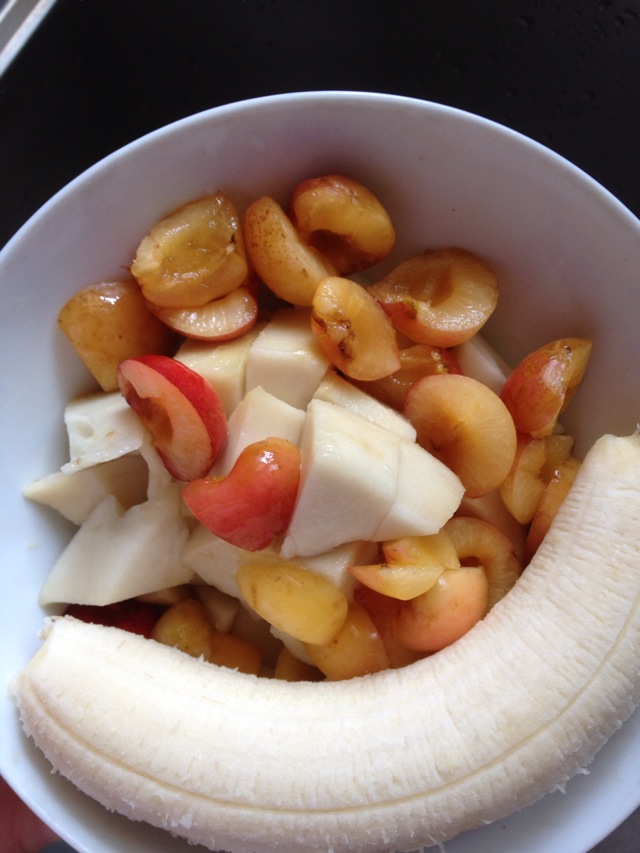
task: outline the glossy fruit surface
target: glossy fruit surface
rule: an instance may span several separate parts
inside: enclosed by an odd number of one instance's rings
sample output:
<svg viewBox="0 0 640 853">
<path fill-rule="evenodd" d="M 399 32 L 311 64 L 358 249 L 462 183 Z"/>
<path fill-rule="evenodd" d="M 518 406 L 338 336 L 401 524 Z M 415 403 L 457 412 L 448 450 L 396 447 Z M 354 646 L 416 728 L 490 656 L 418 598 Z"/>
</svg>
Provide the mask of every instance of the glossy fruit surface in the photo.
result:
<svg viewBox="0 0 640 853">
<path fill-rule="evenodd" d="M 497 305 L 498 289 L 496 276 L 483 260 L 468 251 L 456 248 L 429 251 L 403 262 L 384 278 L 371 287 L 371 291 L 391 318 L 395 327 L 416 342 L 443 347 L 455 346 L 469 339 L 485 324 Z"/>
<path fill-rule="evenodd" d="M 574 481 L 580 467 L 580 461 L 572 456 L 570 456 L 559 464 L 544 491 L 530 525 L 525 545 L 525 558 L 527 562 L 532 558 L 546 535 L 557 512 L 567 495 Z"/>
<path fill-rule="evenodd" d="M 248 255 L 257 274 L 270 290 L 283 300 L 298 306 L 310 306 L 319 281 L 335 272 L 333 265 L 311 246 L 305 244 L 281 206 L 272 197 L 264 196 L 252 203 L 246 211 L 243 221 L 243 231 Z"/>
<path fill-rule="evenodd" d="M 592 341 L 581 338 L 562 338 L 544 345 L 524 358 L 514 369 L 507 379 L 501 393 L 501 398 L 511 413 L 518 431 L 539 438 L 553 433 L 559 416 L 568 404 L 583 378 L 592 349 Z"/>
<path fill-rule="evenodd" d="M 226 416 L 219 396 L 204 378 L 177 360 L 162 356 L 151 355 L 123 361 L 118 368 L 118 380 L 121 392 L 149 432 L 153 443 L 170 473 L 177 479 L 187 481 L 206 475 L 227 441 L 227 429 Z"/>
<path fill-rule="evenodd" d="M 130 270 L 138 282 L 146 299 L 159 306 L 180 308 L 198 306 L 225 295 L 243 283 L 248 273 L 243 240 L 238 215 L 232 202 L 223 194 L 219 192 L 187 203 L 157 222 L 140 244 Z"/>
<path fill-rule="evenodd" d="M 381 549 L 385 563 L 350 567 L 351 573 L 364 585 L 389 597 L 400 600 L 409 600 L 425 592 L 434 585 L 445 569 L 459 567 L 460 563 L 453 543 L 445 531 L 441 531 L 435 534 L 426 536 L 413 536 L 384 542 Z"/>
<path fill-rule="evenodd" d="M 278 534 L 284 532 L 289 524 L 297 494 L 300 474 L 300 451 L 296 445 L 282 438 L 269 438 L 251 444 L 243 449 L 231 470 L 225 477 L 206 477 L 195 480 L 187 485 L 183 492 L 183 499 L 191 511 L 202 524 L 218 536 L 241 548 L 254 551 L 266 548 Z"/>
<path fill-rule="evenodd" d="M 152 307 L 153 313 L 169 328 L 187 338 L 205 341 L 223 341 L 235 339 L 251 329 L 256 322 L 258 311 L 258 304 L 254 296 L 245 287 L 237 287 L 228 294 L 203 305 L 189 308 Z"/>
<path fill-rule="evenodd" d="M 122 360 L 146 354 L 171 354 L 177 343 L 176 336 L 164 323 L 154 317 L 136 282 L 127 279 L 96 283 L 81 289 L 70 298 L 59 312 L 58 325 L 104 391 L 113 391 L 117 389 L 117 367 Z"/>
<path fill-rule="evenodd" d="M 479 567 L 464 567 L 445 571 L 431 589 L 411 601 L 403 602 L 392 622 L 393 634 L 398 642 L 410 649 L 431 653 L 441 650 L 461 637 L 486 615 L 489 604 L 489 587 L 486 573 Z"/>
<path fill-rule="evenodd" d="M 362 604 L 355 601 L 350 604 L 346 618 L 341 628 L 329 642 L 323 645 L 305 645 L 306 649 L 315 666 L 331 680 L 342 680 L 362 676 L 389 668 L 389 658 L 382 639 L 373 621 Z"/>
<path fill-rule="evenodd" d="M 330 642 L 344 624 L 348 611 L 348 604 L 344 595 L 324 576 L 309 570 L 295 562 L 275 559 L 271 562 L 247 563 L 239 568 L 236 577 L 238 585 L 247 604 L 270 624 L 301 642 L 322 645 Z"/>
<path fill-rule="evenodd" d="M 319 250 L 323 256 L 328 258 L 342 276 L 361 271 L 381 261 L 388 255 L 395 245 L 395 231 L 390 217 L 378 199 L 364 186 L 351 178 L 335 173 L 305 180 L 295 187 L 291 200 L 292 219 L 304 240 Z"/>
<path fill-rule="evenodd" d="M 400 362 L 395 333 L 388 318 L 366 288 L 347 278 L 333 276 L 324 279 L 320 282 L 313 296 L 311 322 L 313 331 L 326 357 L 340 370 L 351 378 L 362 380 L 375 380 L 392 373 L 400 367 Z"/>
<path fill-rule="evenodd" d="M 379 379 L 359 384 L 362 389 L 382 402 L 399 411 L 403 408 L 409 390 L 414 383 L 425 376 L 446 373 L 462 373 L 455 356 L 450 350 L 425 344 L 416 344 L 399 350 L 400 367 L 393 373 Z"/>
<path fill-rule="evenodd" d="M 480 382 L 469 377 L 452 374 L 425 376 L 411 387 L 405 402 L 404 413 L 416 428 L 418 442 L 452 469 L 460 478 L 469 497 L 477 497 L 490 492 L 501 484 L 511 469 L 516 450 L 517 436 L 512 417 L 504 404 L 496 394 Z"/>
<path fill-rule="evenodd" d="M 507 536 L 496 527 L 485 520 L 472 517 L 454 517 L 445 524 L 444 531 L 452 542 L 462 566 L 476 566 L 482 568 L 488 580 L 488 608 L 493 607 L 515 584 L 522 572 L 522 567 L 514 552 L 513 545 Z"/>
</svg>

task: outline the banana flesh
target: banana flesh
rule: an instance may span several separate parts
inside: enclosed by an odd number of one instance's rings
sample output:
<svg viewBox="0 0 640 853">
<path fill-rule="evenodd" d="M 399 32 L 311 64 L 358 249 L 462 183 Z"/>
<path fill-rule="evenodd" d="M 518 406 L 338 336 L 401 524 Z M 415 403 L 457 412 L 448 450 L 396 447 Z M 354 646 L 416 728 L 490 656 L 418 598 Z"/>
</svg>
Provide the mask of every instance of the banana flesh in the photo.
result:
<svg viewBox="0 0 640 853">
<path fill-rule="evenodd" d="M 309 684 L 259 679 L 208 664 L 134 635 L 61 617 L 48 621 L 44 645 L 16 681 L 15 691 L 23 725 L 57 770 L 109 809 L 167 829 L 194 842 L 231 853 L 406 850 L 439 842 L 528 806 L 581 771 L 640 702 L 640 436 L 602 438 L 593 446 L 545 541 L 515 587 L 472 631 L 444 651 L 407 667 L 344 682 Z"/>
</svg>

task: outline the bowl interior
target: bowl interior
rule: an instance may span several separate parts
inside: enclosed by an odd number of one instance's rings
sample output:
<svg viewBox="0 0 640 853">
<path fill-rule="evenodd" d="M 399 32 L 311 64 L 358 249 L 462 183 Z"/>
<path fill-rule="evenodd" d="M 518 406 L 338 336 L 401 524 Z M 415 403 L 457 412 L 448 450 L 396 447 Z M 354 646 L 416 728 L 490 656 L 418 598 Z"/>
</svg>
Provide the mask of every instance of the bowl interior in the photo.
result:
<svg viewBox="0 0 640 853">
<path fill-rule="evenodd" d="M 271 194 L 283 201 L 301 178 L 332 171 L 347 173 L 373 189 L 394 218 L 399 241 L 393 255 L 372 276 L 424 248 L 457 245 L 481 254 L 497 271 L 501 290 L 499 307 L 484 333 L 510 363 L 548 340 L 568 334 L 593 338 L 594 349 L 588 375 L 573 403 L 566 424 L 577 437 L 579 455 L 603 432 L 629 434 L 637 428 L 639 395 L 638 358 L 640 223 L 601 187 L 558 156 L 504 128 L 453 109 L 399 97 L 348 93 L 308 93 L 260 99 L 211 110 L 158 131 L 102 161 L 61 192 L 22 229 L 0 256 L 0 272 L 5 298 L 1 342 L 5 367 L 0 376 L 4 437 L 0 452 L 4 595 L 2 599 L 2 682 L 5 686 L 36 650 L 43 614 L 36 601 L 40 584 L 71 532 L 55 516 L 21 499 L 25 484 L 58 468 L 67 458 L 62 412 L 67 399 L 92 385 L 56 326 L 56 314 L 66 299 L 82 285 L 123 274 L 141 237 L 159 217 L 188 199 L 222 188 L 242 207 L 261 194 Z M 187 844 L 108 814 L 49 774 L 48 767 L 21 735 L 11 700 L 1 703 L 0 770 L 46 820 L 79 850 L 187 850 Z M 637 805 L 629 795 L 609 811 L 603 834 Z M 473 834 L 473 850 L 490 849 L 492 828 Z M 565 849 L 584 849 L 594 843 L 592 833 L 579 848 L 580 828 Z M 620 738 L 640 738 L 637 715 Z M 613 745 L 610 759 L 618 768 L 624 751 Z M 587 787 L 581 779 L 573 784 L 584 799 Z M 510 826 L 522 826 L 520 816 Z"/>
</svg>

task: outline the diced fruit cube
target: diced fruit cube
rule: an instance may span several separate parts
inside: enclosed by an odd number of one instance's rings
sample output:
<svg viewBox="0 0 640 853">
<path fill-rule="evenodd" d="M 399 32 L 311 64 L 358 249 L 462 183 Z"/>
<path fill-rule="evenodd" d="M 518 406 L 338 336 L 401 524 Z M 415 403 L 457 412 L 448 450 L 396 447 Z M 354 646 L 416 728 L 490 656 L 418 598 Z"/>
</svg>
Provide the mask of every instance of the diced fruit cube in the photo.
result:
<svg viewBox="0 0 640 853">
<path fill-rule="evenodd" d="M 202 524 L 198 524 L 190 535 L 183 552 L 183 560 L 185 565 L 204 582 L 235 598 L 242 598 L 236 580 L 236 573 L 240 566 L 246 562 L 273 561 L 277 557 L 271 549 L 264 549 L 255 553 L 231 544 L 213 533 Z"/>
<path fill-rule="evenodd" d="M 41 590 L 40 603 L 45 605 L 61 602 L 104 605 L 187 582 L 192 578 L 192 571 L 182 563 L 182 552 L 188 536 L 188 528 L 183 513 L 180 487 L 173 482 L 164 486 L 153 499 L 125 510 L 113 496 L 106 497 L 79 528 L 53 567 Z"/>
<path fill-rule="evenodd" d="M 49 506 L 77 525 L 82 524 L 99 503 L 109 494 L 113 494 L 124 507 L 128 508 L 145 500 L 148 486 L 148 467 L 141 454 L 131 453 L 103 463 L 69 473 L 55 472 L 28 485 L 23 491 L 24 496 L 38 503 Z"/>
<path fill-rule="evenodd" d="M 274 639 L 287 649 L 295 658 L 311 667 L 315 666 L 314 665 L 307 651 L 305 644 L 301 641 L 295 638 L 271 624 L 270 632 Z"/>
<path fill-rule="evenodd" d="M 393 408 L 381 402 L 371 395 L 340 376 L 333 370 L 329 370 L 314 393 L 314 399 L 319 399 L 342 406 L 410 441 L 414 441 L 416 436 L 416 430 L 405 417 Z"/>
<path fill-rule="evenodd" d="M 463 374 L 475 379 L 486 385 L 497 394 L 500 394 L 508 376 L 511 371 L 509 366 L 490 344 L 482 334 L 476 333 L 473 337 L 453 348 L 451 352 Z"/>
<path fill-rule="evenodd" d="M 414 534 L 435 533 L 457 508 L 462 495 L 462 487 L 456 476 L 441 463 L 418 446 L 340 406 L 315 399 L 308 406 L 300 444 L 302 464 L 299 496 L 281 551 L 285 558 L 311 556 L 353 539 L 376 540 Z M 398 479 L 402 469 L 402 484 Z"/>
<path fill-rule="evenodd" d="M 179 585 L 162 589 L 141 595 L 136 597 L 136 601 L 139 601 L 161 606 L 166 608 L 174 605 L 187 598 L 192 597 L 192 588 L 191 584 L 184 583 Z"/>
<path fill-rule="evenodd" d="M 70 401 L 65 409 L 64 420 L 68 436 L 70 461 L 61 467 L 63 472 L 70 473 L 118 458 L 141 449 L 145 438 L 145 432 L 139 420 L 118 391 L 105 394 L 101 393 L 89 395 Z"/>
<path fill-rule="evenodd" d="M 221 591 L 213 586 L 202 584 L 194 584 L 193 589 L 194 595 L 203 606 L 211 623 L 216 630 L 225 633 L 230 631 L 238 612 L 239 606 L 238 599 Z"/>
<path fill-rule="evenodd" d="M 246 370 L 250 347 L 263 327 L 263 323 L 258 323 L 248 332 L 236 339 L 220 343 L 214 343 L 191 340 L 185 341 L 177 351 L 175 358 L 205 378 L 219 395 L 226 415 L 229 416 L 240 403 L 245 393 Z"/>
<path fill-rule="evenodd" d="M 378 557 L 378 547 L 376 543 L 363 540 L 341 544 L 324 553 L 300 558 L 299 562 L 312 571 L 325 577 L 339 590 L 344 594 L 348 601 L 352 601 L 355 584 L 355 579 L 350 570 L 350 566 L 364 562 L 372 561 Z"/>
<path fill-rule="evenodd" d="M 285 309 L 278 312 L 260 333 L 250 347 L 246 369 L 246 392 L 258 386 L 296 408 L 305 409 L 329 366 L 329 361 L 323 353 L 311 329 L 309 311 L 300 309 Z"/>
<path fill-rule="evenodd" d="M 273 437 L 284 439 L 298 446 L 305 415 L 304 411 L 294 407 L 264 390 L 260 385 L 249 391 L 228 419 L 229 440 L 224 451 L 215 462 L 211 472 L 212 476 L 224 476 L 229 473 L 243 450 L 251 444 Z"/>
<path fill-rule="evenodd" d="M 387 514 L 397 488 L 399 449 L 399 440 L 396 435 L 339 406 L 319 400 L 312 400 L 308 407 L 300 444 L 302 465 L 299 496 L 281 551 L 285 558 L 308 556 L 322 553 L 340 544 L 360 539 L 372 540 L 378 525 Z"/>
<path fill-rule="evenodd" d="M 457 509 L 464 492 L 463 486 L 458 476 L 433 455 L 416 443 L 402 440 L 399 442 L 398 477 L 395 496 L 387 513 L 376 529 L 374 539 L 379 541 L 408 536 L 434 534 L 442 525 Z"/>
</svg>

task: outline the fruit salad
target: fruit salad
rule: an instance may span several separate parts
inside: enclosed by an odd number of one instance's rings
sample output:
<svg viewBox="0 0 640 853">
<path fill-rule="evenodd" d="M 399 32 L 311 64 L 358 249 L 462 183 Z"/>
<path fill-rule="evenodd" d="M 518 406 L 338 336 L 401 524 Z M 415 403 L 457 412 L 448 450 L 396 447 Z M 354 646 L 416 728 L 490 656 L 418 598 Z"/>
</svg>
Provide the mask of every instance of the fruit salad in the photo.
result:
<svg viewBox="0 0 640 853">
<path fill-rule="evenodd" d="M 70 454 L 63 468 L 26 487 L 25 495 L 58 511 L 79 527 L 43 585 L 40 602 L 83 620 L 119 626 L 213 663 L 261 676 L 295 680 L 345 679 L 412 663 L 457 641 L 513 587 L 546 533 L 580 466 L 560 418 L 584 376 L 592 346 L 589 340 L 569 337 L 548 342 L 511 368 L 483 337 L 482 329 L 499 305 L 499 283 L 488 261 L 460 247 L 432 247 L 378 275 L 377 265 L 392 255 L 397 235 L 382 202 L 355 179 L 331 173 L 300 182 L 284 207 L 272 197 L 259 197 L 242 213 L 223 192 L 192 200 L 161 218 L 140 241 L 128 278 L 85 285 L 61 309 L 57 322 L 101 389 L 69 403 L 65 411 Z"/>
</svg>

